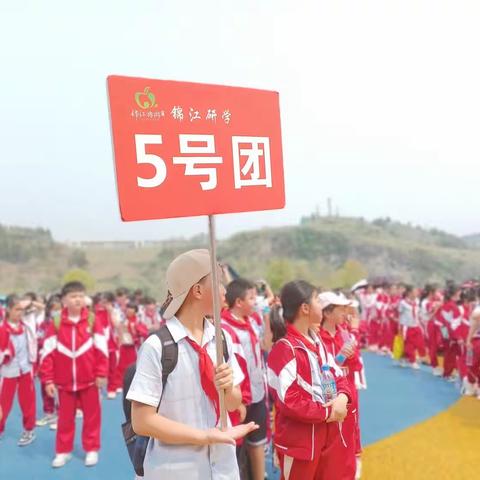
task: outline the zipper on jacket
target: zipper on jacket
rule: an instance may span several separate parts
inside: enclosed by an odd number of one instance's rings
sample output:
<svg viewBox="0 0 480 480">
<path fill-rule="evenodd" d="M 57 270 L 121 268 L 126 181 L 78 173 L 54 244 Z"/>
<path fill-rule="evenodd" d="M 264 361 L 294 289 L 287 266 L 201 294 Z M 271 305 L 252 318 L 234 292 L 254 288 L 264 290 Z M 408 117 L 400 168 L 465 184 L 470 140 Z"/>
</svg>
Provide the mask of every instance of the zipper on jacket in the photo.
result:
<svg viewBox="0 0 480 480">
<path fill-rule="evenodd" d="M 74 393 L 77 389 L 76 388 L 76 354 L 75 333 L 75 327 L 72 327 L 72 350 L 73 356 L 72 360 L 73 364 L 72 366 L 73 376 L 73 389 Z"/>
</svg>

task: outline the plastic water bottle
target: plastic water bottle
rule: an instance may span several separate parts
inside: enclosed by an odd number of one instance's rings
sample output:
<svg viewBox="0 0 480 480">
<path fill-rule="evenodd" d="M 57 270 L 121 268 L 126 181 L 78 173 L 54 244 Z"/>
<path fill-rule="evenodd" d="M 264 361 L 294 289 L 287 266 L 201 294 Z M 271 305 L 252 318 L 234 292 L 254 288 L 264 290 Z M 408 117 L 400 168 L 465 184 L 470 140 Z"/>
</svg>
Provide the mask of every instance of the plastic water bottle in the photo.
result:
<svg viewBox="0 0 480 480">
<path fill-rule="evenodd" d="M 342 366 L 346 360 L 347 356 L 343 353 L 345 347 L 347 348 L 351 348 L 355 346 L 355 341 L 350 335 L 347 331 L 343 330 L 341 333 L 342 339 L 344 342 L 344 344 L 342 348 L 335 358 L 337 365 Z"/>
<path fill-rule="evenodd" d="M 333 400 L 337 397 L 337 391 L 336 382 L 334 376 L 330 370 L 330 365 L 323 365 L 321 368 L 321 386 L 324 399 L 325 403 L 327 403 Z"/>
<path fill-rule="evenodd" d="M 468 367 L 472 367 L 473 365 L 473 349 L 472 347 L 468 347 L 466 351 L 466 366 Z"/>
</svg>

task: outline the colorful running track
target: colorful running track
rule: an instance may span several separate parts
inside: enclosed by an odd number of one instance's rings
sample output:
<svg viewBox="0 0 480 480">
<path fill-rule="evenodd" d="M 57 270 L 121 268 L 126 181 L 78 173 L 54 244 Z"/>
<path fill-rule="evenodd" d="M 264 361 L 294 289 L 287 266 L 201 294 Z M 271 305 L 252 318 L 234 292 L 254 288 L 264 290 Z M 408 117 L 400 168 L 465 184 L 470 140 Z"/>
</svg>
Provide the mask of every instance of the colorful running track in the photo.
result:
<svg viewBox="0 0 480 480">
<path fill-rule="evenodd" d="M 367 371 L 368 389 L 361 392 L 361 412 L 362 434 L 365 449 L 363 459 L 363 479 L 368 480 L 472 480 L 479 477 L 480 453 L 480 401 L 473 398 L 459 399 L 458 387 L 433 376 L 424 368 L 418 371 L 396 367 L 389 359 L 366 353 L 364 357 Z M 5 434 L 0 441 L 0 478 L 15 480 L 97 480 L 111 478 L 118 480 L 133 480 L 134 476 L 122 441 L 120 425 L 123 420 L 120 399 L 103 401 L 102 449 L 98 466 L 88 468 L 83 465 L 84 454 L 80 444 L 81 419 L 77 420 L 76 444 L 72 461 L 62 469 L 54 470 L 49 466 L 53 457 L 55 433 L 46 427 L 37 429 L 37 439 L 32 445 L 22 448 L 17 447 L 16 443 L 21 433 L 21 416 L 17 405 L 9 417 Z M 267 464 L 270 480 L 278 478 L 270 459 Z"/>
</svg>

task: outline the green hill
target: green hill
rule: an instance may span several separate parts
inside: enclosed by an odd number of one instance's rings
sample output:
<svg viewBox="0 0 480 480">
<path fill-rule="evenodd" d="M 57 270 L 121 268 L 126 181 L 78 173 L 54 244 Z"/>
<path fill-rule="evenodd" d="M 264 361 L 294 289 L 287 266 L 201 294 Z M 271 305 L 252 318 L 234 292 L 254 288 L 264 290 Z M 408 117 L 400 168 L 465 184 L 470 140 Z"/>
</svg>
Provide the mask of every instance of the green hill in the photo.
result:
<svg viewBox="0 0 480 480">
<path fill-rule="evenodd" d="M 221 260 L 229 263 L 241 274 L 253 279 L 266 278 L 276 290 L 288 279 L 302 277 L 321 285 L 332 287 L 345 287 L 365 276 L 387 276 L 391 278 L 421 284 L 427 281 L 461 280 L 480 276 L 480 249 L 469 240 L 434 229 L 428 230 L 415 226 L 402 224 L 386 218 L 370 222 L 356 218 L 320 217 L 312 216 L 301 219 L 300 225 L 241 232 L 219 242 L 218 253 Z M 19 291 L 30 289 L 49 292 L 58 288 L 67 272 L 77 270 L 69 275 L 83 275 L 92 290 L 104 290 L 124 285 L 134 288 L 140 287 L 161 298 L 165 294 L 164 273 L 167 265 L 175 255 L 188 249 L 207 246 L 207 237 L 202 235 L 189 239 L 178 239 L 160 242 L 147 242 L 140 244 L 132 242 L 92 242 L 73 247 L 55 242 L 48 231 L 0 227 L 0 292 Z"/>
</svg>

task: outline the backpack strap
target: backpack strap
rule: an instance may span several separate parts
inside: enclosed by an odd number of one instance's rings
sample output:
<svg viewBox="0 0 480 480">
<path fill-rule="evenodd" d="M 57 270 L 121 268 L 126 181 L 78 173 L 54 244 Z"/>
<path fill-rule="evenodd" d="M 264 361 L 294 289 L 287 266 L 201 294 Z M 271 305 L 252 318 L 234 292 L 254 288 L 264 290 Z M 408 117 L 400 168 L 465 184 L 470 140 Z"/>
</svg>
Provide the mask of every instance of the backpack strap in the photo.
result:
<svg viewBox="0 0 480 480">
<path fill-rule="evenodd" d="M 155 333 L 161 341 L 162 347 L 162 354 L 161 358 L 162 370 L 162 392 L 159 404 L 156 411 L 158 411 L 164 392 L 168 377 L 175 368 L 178 360 L 178 345 L 174 340 L 167 326 L 164 325 Z"/>
<path fill-rule="evenodd" d="M 168 377 L 176 367 L 178 359 L 178 345 L 174 340 L 166 324 L 163 324 L 155 334 L 160 339 L 162 346 L 162 354 L 161 358 L 162 370 L 162 392 L 159 404 L 157 408 L 157 413 L 165 390 Z M 222 338 L 224 358 L 227 364 L 229 360 L 229 352 L 227 346 L 226 338 L 222 329 Z"/>
</svg>

